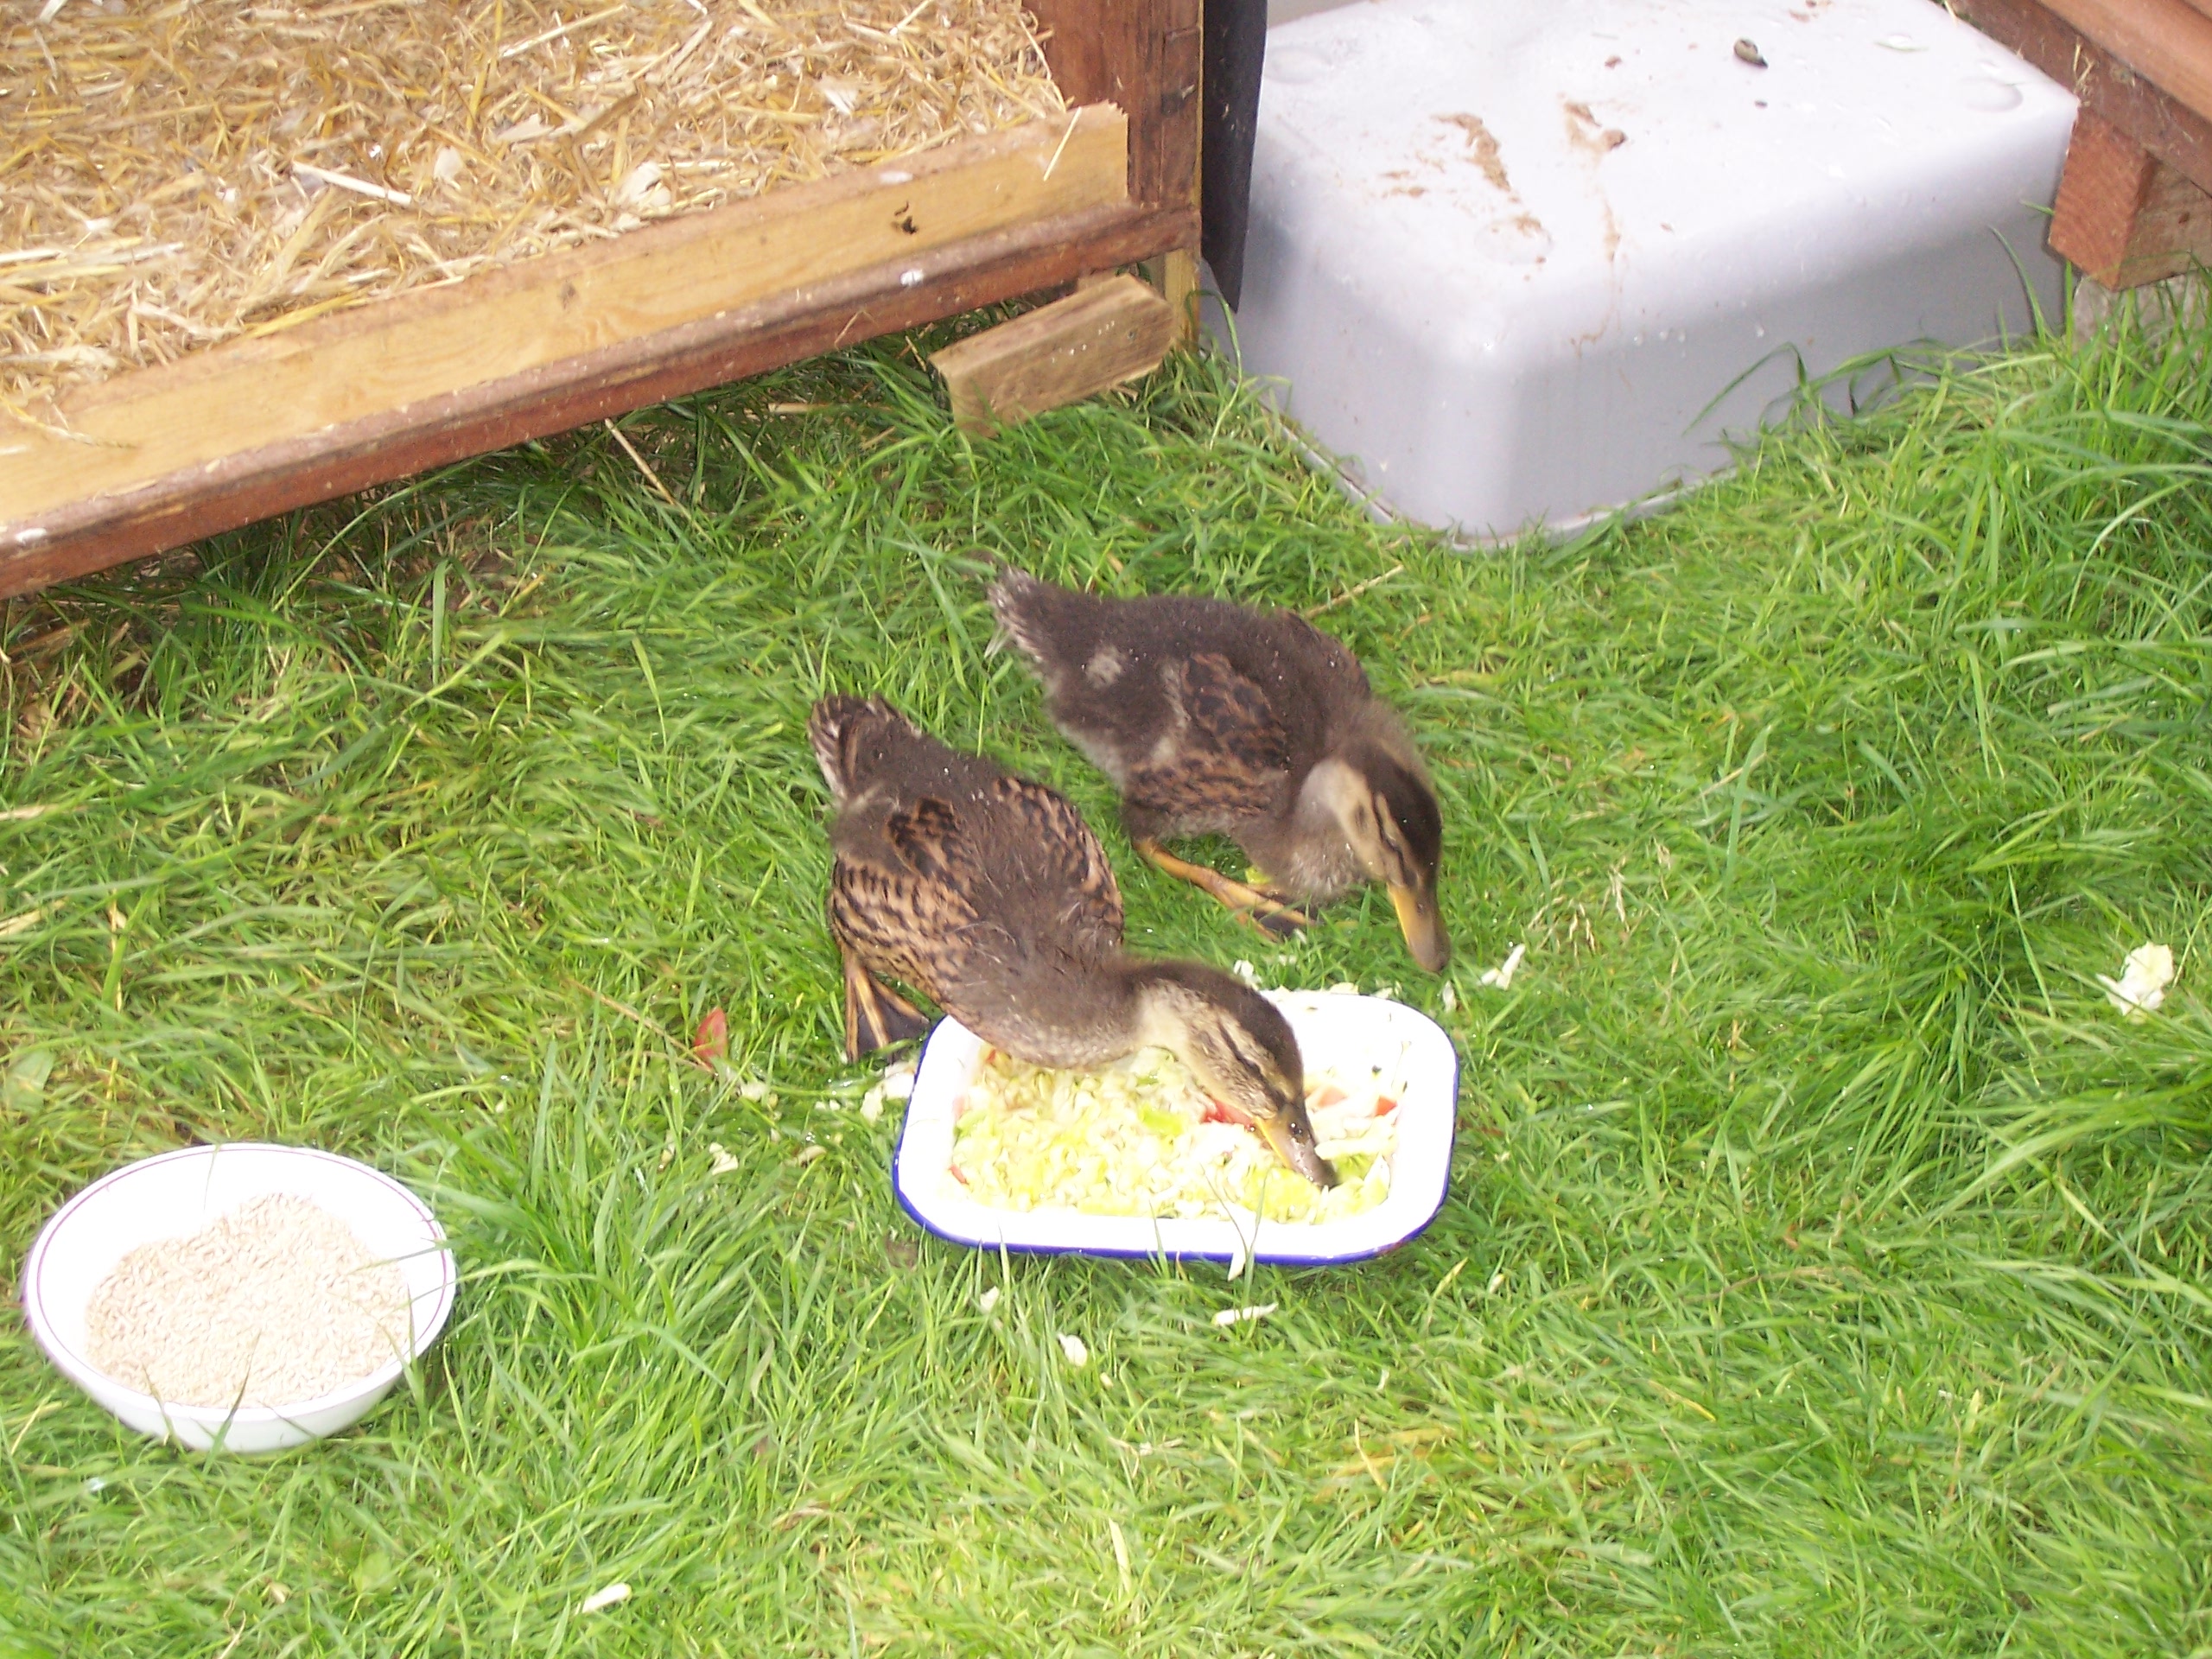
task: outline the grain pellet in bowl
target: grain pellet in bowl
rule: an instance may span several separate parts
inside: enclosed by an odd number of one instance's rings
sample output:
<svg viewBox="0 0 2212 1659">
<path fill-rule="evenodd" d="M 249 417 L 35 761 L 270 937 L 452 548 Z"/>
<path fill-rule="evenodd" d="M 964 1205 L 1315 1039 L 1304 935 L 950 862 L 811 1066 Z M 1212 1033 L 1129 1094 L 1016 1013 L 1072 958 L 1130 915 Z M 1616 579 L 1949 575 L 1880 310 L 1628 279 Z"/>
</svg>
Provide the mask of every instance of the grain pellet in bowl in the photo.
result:
<svg viewBox="0 0 2212 1659">
<path fill-rule="evenodd" d="M 173 1403 L 210 1407 L 287 1405 L 320 1397 L 368 1376 L 408 1350 L 410 1302 L 398 1268 L 377 1259 L 346 1224 L 311 1201 L 283 1193 L 249 1200 L 189 1236 L 153 1241 L 127 1253 L 94 1292 L 86 1310 L 87 1357 L 100 1371 L 126 1385 Z"/>
</svg>

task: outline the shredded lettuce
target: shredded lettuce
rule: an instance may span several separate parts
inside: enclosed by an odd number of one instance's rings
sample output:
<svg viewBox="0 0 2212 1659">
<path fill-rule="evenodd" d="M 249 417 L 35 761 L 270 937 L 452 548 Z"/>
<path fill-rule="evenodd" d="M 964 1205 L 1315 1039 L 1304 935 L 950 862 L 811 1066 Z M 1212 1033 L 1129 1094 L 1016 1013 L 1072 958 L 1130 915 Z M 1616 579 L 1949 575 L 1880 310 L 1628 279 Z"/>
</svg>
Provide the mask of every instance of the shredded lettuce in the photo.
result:
<svg viewBox="0 0 2212 1659">
<path fill-rule="evenodd" d="M 1308 1076 L 1309 1103 L 1319 1150 L 1338 1168 L 1339 1185 L 1324 1192 L 1284 1166 L 1251 1128 L 1224 1120 L 1183 1063 L 1166 1051 L 1149 1050 L 1094 1073 L 1040 1069 L 989 1051 L 957 1110 L 951 1171 L 975 1200 L 995 1208 L 1185 1219 L 1241 1212 L 1275 1222 L 1325 1224 L 1353 1216 L 1382 1202 L 1388 1194 L 1395 1133 L 1394 1107 L 1378 1067 L 1353 1080 L 1320 1071 Z"/>
</svg>

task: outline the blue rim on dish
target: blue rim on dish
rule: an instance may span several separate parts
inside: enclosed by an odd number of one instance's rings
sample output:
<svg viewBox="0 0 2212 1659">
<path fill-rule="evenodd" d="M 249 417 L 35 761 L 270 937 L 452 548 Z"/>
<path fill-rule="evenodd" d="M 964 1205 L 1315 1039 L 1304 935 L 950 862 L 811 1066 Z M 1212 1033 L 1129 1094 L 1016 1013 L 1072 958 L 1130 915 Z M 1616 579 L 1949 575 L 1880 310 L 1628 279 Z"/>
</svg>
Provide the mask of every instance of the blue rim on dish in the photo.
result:
<svg viewBox="0 0 2212 1659">
<path fill-rule="evenodd" d="M 1232 1220 L 1091 1217 L 1068 1211 L 1000 1211 L 956 1198 L 933 1205 L 925 1187 L 942 1185 L 933 1154 L 924 1169 L 914 1148 L 919 1123 L 949 1155 L 950 1130 L 939 1097 L 947 1088 L 965 1087 L 981 1042 L 950 1018 L 940 1020 L 925 1041 L 893 1160 L 893 1188 L 901 1208 L 925 1233 L 950 1244 L 1010 1255 L 1096 1256 L 1102 1259 L 1234 1262 L 1242 1254 L 1255 1263 L 1287 1268 L 1338 1267 L 1381 1257 L 1415 1238 L 1433 1223 L 1448 1194 L 1450 1162 L 1455 1143 L 1459 1057 L 1442 1028 L 1419 1011 L 1389 1000 L 1328 993 L 1276 992 L 1295 1026 L 1306 1018 L 1362 1020 L 1424 1046 L 1429 1064 L 1400 1102 L 1420 1145 L 1394 1154 L 1391 1195 L 1376 1210 L 1323 1226 L 1262 1223 L 1249 1238 Z M 943 1212 L 964 1204 L 980 1218 L 1002 1216 L 1014 1234 L 957 1224 Z M 1323 1246 L 1310 1235 L 1351 1233 L 1342 1247 Z M 1120 1233 L 1117 1243 L 1064 1236 L 1103 1230 Z M 1205 1241 L 1171 1243 L 1163 1229 L 1188 1240 L 1195 1233 Z M 1374 1224 L 1388 1212 L 1388 1231 L 1377 1237 Z M 1140 1244 L 1130 1233 L 1148 1229 L 1152 1242 Z M 1281 1249 L 1267 1242 L 1292 1233 Z M 1411 1150 L 1413 1169 L 1400 1162 Z M 1403 1186 L 1408 1200 L 1394 1205 Z"/>
</svg>

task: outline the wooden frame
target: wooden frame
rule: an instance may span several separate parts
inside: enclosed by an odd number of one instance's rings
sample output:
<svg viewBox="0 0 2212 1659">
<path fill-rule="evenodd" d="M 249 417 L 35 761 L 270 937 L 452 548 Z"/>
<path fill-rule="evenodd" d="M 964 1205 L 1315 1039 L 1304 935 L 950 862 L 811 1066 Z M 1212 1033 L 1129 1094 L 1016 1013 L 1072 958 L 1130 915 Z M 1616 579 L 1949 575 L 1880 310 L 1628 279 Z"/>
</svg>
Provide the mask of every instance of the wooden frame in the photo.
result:
<svg viewBox="0 0 2212 1659">
<path fill-rule="evenodd" d="M 2077 113 L 2062 176 L 2050 237 L 2050 247 L 2107 289 L 2123 289 L 2172 276 L 2212 258 L 2212 196 L 2088 107 Z"/>
<path fill-rule="evenodd" d="M 1033 0 L 1057 83 L 1077 114 L 944 147 L 917 158 L 669 220 L 613 241 L 518 263 L 443 289 L 419 291 L 79 389 L 60 402 L 69 435 L 0 427 L 0 596 L 12 596 L 379 482 L 761 372 L 823 351 L 1065 283 L 1091 271 L 1196 250 L 1201 0 Z"/>
<path fill-rule="evenodd" d="M 2171 276 L 2212 258 L 2212 0 L 1954 0 L 1955 10 L 1974 25 L 2074 91 L 2082 102 L 2058 192 L 2050 241 L 2052 249 L 2107 289 L 2132 287 Z"/>
</svg>

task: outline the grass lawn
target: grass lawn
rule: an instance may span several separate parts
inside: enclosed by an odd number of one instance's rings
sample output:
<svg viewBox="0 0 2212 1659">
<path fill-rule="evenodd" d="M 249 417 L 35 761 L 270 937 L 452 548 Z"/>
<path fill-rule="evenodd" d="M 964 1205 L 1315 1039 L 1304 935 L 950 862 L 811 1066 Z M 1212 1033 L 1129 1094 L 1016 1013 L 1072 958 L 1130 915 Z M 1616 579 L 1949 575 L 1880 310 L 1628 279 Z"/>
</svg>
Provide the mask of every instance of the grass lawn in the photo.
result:
<svg viewBox="0 0 2212 1659">
<path fill-rule="evenodd" d="M 454 1323 L 416 1378 L 356 1433 L 263 1462 L 184 1455 L 132 1439 L 63 1382 L 12 1319 L 0 1335 L 0 1655 L 2181 1654 L 2212 1652 L 2212 1019 L 2202 994 L 2212 899 L 2212 333 L 2161 357 L 2126 331 L 1943 375 L 1860 422 L 1783 437 L 1666 517 L 1476 557 L 1361 518 L 1205 363 L 973 447 L 940 416 L 913 350 L 895 340 L 626 421 L 645 470 L 601 428 L 202 545 L 193 556 L 11 606 L 0 786 L 0 1246 L 9 1274 L 53 1206 L 118 1161 L 197 1137 L 313 1141 L 401 1172 L 439 1205 L 467 1275 Z M 870 1073 L 840 1063 L 837 966 L 823 924 L 824 795 L 801 728 L 810 699 L 830 689 L 881 690 L 926 723 L 1065 789 L 1102 829 L 1141 949 L 1257 960 L 1270 983 L 1390 985 L 1446 1025 L 1465 1063 L 1451 1199 L 1419 1242 L 1370 1266 L 1226 1282 L 1220 1268 L 988 1259 L 921 1238 L 888 1190 L 895 1122 L 854 1109 Z M 1202 589 L 1325 612 L 1421 734 L 1446 799 L 1452 992 L 1412 969 L 1378 892 L 1283 952 L 1131 855 L 1099 779 L 1049 728 L 1026 672 L 989 642 L 973 550 L 1115 590 Z M 2181 977 L 2159 1014 L 2125 1022 L 2095 980 L 2146 940 L 2173 946 Z M 730 1076 L 683 1064 L 683 1039 L 712 1006 L 729 1011 Z M 1529 956 L 1505 992 L 1478 981 L 1518 941 Z M 1275 1315 L 1222 1331 L 1216 1309 L 1264 1300 Z"/>
</svg>

